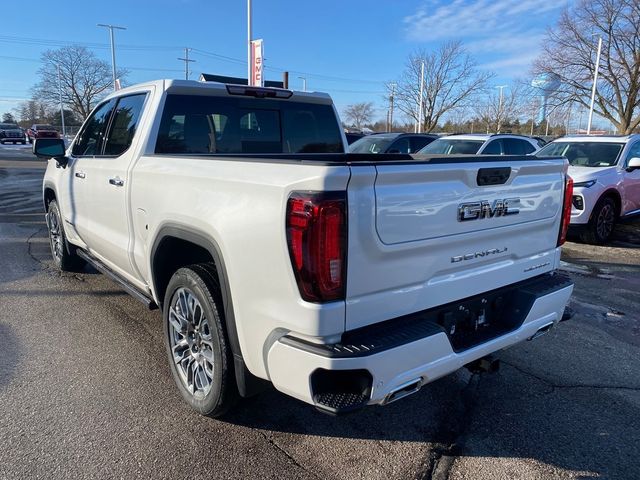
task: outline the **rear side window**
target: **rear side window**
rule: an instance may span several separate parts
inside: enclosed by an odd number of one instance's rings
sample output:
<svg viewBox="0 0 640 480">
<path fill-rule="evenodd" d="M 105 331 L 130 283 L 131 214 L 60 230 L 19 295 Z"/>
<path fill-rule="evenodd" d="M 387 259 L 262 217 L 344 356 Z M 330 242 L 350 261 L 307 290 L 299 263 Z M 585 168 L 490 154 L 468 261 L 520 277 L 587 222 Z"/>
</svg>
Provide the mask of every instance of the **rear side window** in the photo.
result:
<svg viewBox="0 0 640 480">
<path fill-rule="evenodd" d="M 110 155 L 117 156 L 122 154 L 130 147 L 138 125 L 146 96 L 146 94 L 138 94 L 119 98 L 113 117 L 105 145 L 104 151 L 104 155 Z"/>
<path fill-rule="evenodd" d="M 504 155 L 525 155 L 535 150 L 527 141 L 511 138 L 502 139 L 504 151 Z M 531 148 L 527 149 L 527 146 Z"/>
<path fill-rule="evenodd" d="M 411 153 L 413 153 L 417 152 L 433 141 L 434 139 L 430 137 L 424 136 L 420 137 L 412 137 L 410 138 L 411 148 Z"/>
<path fill-rule="evenodd" d="M 338 121 L 331 106 L 296 102 L 284 100 L 186 95 L 167 95 L 155 150 L 156 153 L 182 154 L 301 153 L 338 153 L 343 151 L 342 137 Z"/>
<path fill-rule="evenodd" d="M 399 153 L 406 154 L 410 153 L 410 149 L 409 140 L 407 137 L 404 137 L 399 139 L 392 143 L 390 147 L 388 148 L 387 153 Z"/>
<path fill-rule="evenodd" d="M 502 153 L 501 142 L 503 141 L 499 140 L 493 140 L 488 144 L 482 152 L 483 155 L 501 155 Z"/>
<path fill-rule="evenodd" d="M 113 99 L 99 106 L 90 116 L 86 121 L 73 147 L 72 152 L 73 156 L 91 156 L 100 154 L 105 131 L 115 103 Z"/>
</svg>

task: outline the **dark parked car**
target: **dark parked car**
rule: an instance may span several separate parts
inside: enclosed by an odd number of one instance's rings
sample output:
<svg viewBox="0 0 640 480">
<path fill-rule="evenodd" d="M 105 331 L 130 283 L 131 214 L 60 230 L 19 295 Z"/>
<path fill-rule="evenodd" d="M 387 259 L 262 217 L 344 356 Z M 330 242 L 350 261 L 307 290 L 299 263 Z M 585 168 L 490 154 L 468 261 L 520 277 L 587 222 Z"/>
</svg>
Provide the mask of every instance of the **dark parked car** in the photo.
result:
<svg viewBox="0 0 640 480">
<path fill-rule="evenodd" d="M 347 142 L 350 145 L 354 143 L 356 141 L 364 137 L 366 135 L 362 133 L 355 133 L 347 132 L 345 134 Z"/>
<path fill-rule="evenodd" d="M 0 143 L 4 144 L 9 142 L 14 143 L 18 143 L 25 144 L 25 136 L 23 131 L 17 124 L 11 123 L 0 123 Z"/>
<path fill-rule="evenodd" d="M 50 125 L 42 124 L 34 124 L 27 131 L 27 138 L 30 144 L 36 138 L 60 138 L 59 132 L 55 128 Z"/>
<path fill-rule="evenodd" d="M 383 133 L 377 134 L 369 135 L 358 140 L 349 146 L 349 153 L 401 153 L 406 154 L 415 153 L 438 138 L 437 135 L 427 134 L 399 133 Z"/>
</svg>

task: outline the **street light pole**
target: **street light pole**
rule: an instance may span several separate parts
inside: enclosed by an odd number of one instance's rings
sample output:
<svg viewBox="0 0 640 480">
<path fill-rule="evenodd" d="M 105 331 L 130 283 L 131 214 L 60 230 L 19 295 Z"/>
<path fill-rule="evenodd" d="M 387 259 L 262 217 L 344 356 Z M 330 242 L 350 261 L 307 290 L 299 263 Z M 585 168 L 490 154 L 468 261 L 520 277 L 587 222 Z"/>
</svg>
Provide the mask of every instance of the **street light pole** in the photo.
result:
<svg viewBox="0 0 640 480">
<path fill-rule="evenodd" d="M 500 90 L 499 97 L 498 119 L 497 124 L 497 132 L 495 133 L 500 133 L 501 127 L 502 116 L 503 96 L 503 89 L 509 86 L 506 85 L 500 85 L 495 87 Z"/>
<path fill-rule="evenodd" d="M 251 0 L 247 0 L 247 58 L 248 66 L 247 83 L 250 87 L 252 84 L 252 47 L 251 43 L 252 39 L 252 4 Z"/>
<path fill-rule="evenodd" d="M 599 37 L 598 42 L 596 61 L 595 65 L 593 82 L 590 105 L 587 128 L 587 135 L 591 134 L 592 121 L 594 105 L 596 91 L 600 59 L 601 55 L 602 41 L 602 37 Z"/>
<path fill-rule="evenodd" d="M 64 114 L 63 102 L 62 91 L 61 76 L 60 65 L 58 62 L 57 66 L 58 80 L 59 98 L 60 104 L 61 122 L 63 139 L 67 138 L 66 137 L 65 125 Z"/>
<path fill-rule="evenodd" d="M 298 79 L 301 79 L 303 83 L 303 92 L 306 92 L 307 90 L 307 81 L 306 77 L 299 76 Z"/>
<path fill-rule="evenodd" d="M 112 69 L 113 87 L 115 92 L 117 90 L 116 77 L 116 72 L 115 51 L 114 38 L 114 34 L 113 30 L 115 29 L 126 30 L 126 27 L 117 26 L 108 24 L 96 24 L 100 27 L 108 28 L 110 33 L 110 39 L 112 62 Z"/>
<path fill-rule="evenodd" d="M 390 103 L 389 108 L 389 131 L 392 132 L 393 130 L 393 122 L 394 104 L 394 100 L 396 83 L 391 83 L 391 94 L 389 99 Z"/>
</svg>

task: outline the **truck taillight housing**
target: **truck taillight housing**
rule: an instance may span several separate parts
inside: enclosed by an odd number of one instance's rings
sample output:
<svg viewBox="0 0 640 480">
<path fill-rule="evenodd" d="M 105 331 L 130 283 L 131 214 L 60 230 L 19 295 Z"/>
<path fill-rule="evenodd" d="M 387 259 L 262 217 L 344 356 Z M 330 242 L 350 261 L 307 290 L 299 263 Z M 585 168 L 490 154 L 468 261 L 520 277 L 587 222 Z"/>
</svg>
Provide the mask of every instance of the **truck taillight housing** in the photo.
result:
<svg viewBox="0 0 640 480">
<path fill-rule="evenodd" d="M 286 217 L 286 229 L 289 252 L 295 276 L 301 296 L 305 300 L 311 302 L 325 302 L 345 299 L 346 271 L 346 232 L 347 228 L 346 213 L 346 192 L 295 192 L 288 198 Z"/>
<path fill-rule="evenodd" d="M 565 180 L 564 197 L 562 210 L 561 223 L 557 246 L 561 246 L 565 243 L 571 217 L 571 213 L 573 196 L 573 179 L 567 175 Z"/>
</svg>

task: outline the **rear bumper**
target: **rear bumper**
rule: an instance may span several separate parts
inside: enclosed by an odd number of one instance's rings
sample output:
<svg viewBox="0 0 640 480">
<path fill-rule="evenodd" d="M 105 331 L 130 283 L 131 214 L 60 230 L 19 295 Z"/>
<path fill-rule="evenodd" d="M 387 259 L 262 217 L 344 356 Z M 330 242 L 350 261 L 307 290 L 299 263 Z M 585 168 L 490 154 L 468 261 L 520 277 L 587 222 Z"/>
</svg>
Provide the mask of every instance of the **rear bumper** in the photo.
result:
<svg viewBox="0 0 640 480">
<path fill-rule="evenodd" d="M 397 323 L 393 329 L 381 329 L 374 326 L 358 336 L 364 342 L 349 342 L 332 345 L 311 344 L 286 334 L 272 344 L 267 356 L 270 379 L 278 390 L 325 410 L 334 411 L 321 403 L 316 380 L 319 372 L 324 376 L 327 371 L 356 371 L 359 383 L 368 379 L 370 385 L 357 395 L 361 404 L 386 404 L 391 394 L 399 388 L 418 382 L 420 386 L 455 371 L 466 364 L 494 352 L 533 337 L 539 330 L 554 325 L 559 322 L 573 289 L 573 284 L 567 277 L 546 275 L 538 278 L 547 282 L 545 286 L 534 291 L 527 313 L 523 312 L 523 319 L 509 331 L 465 349 L 455 349 L 444 328 L 433 322 L 433 314 L 429 311 L 421 313 L 423 319 Z M 344 384 L 349 382 L 348 377 L 336 379 L 337 383 Z M 347 392 L 346 396 L 353 398 L 353 392 Z M 511 295 L 514 291 L 512 286 L 507 293 Z M 331 381 L 324 379 L 324 385 Z"/>
</svg>

